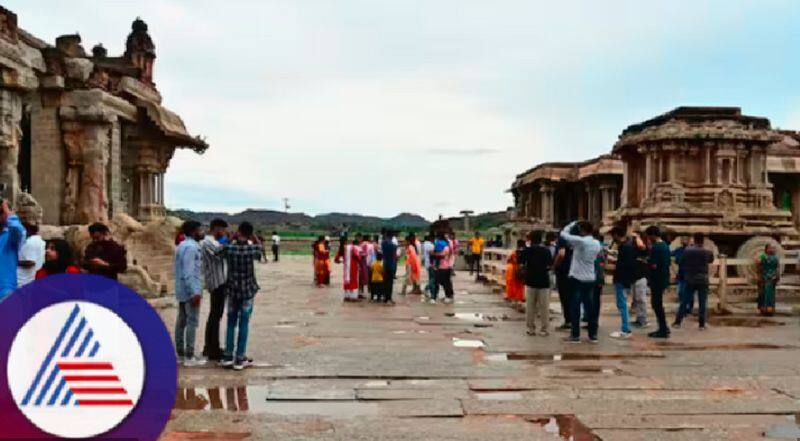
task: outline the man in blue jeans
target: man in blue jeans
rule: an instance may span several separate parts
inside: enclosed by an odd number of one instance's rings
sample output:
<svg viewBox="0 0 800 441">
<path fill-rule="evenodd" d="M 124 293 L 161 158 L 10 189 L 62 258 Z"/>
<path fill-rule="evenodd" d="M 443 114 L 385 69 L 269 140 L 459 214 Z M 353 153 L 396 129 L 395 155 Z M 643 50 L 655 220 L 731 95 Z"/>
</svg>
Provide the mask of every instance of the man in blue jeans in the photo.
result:
<svg viewBox="0 0 800 441">
<path fill-rule="evenodd" d="M 695 292 L 696 292 L 698 297 L 699 311 L 698 316 L 699 326 L 701 330 L 706 329 L 706 319 L 707 299 L 709 287 L 709 265 L 714 261 L 714 256 L 712 252 L 704 248 L 704 235 L 701 233 L 694 233 L 693 244 L 686 248 L 682 256 L 680 264 L 685 267 L 685 291 L 675 319 L 674 327 L 680 328 L 684 317 L 690 312 Z"/>
<path fill-rule="evenodd" d="M 631 335 L 627 302 L 627 293 L 633 289 L 638 277 L 637 262 L 637 256 L 641 255 L 646 252 L 646 247 L 642 239 L 637 234 L 628 238 L 626 228 L 622 225 L 616 225 L 611 231 L 612 238 L 617 245 L 617 259 L 614 271 L 613 281 L 616 297 L 616 304 L 620 314 L 621 320 L 621 326 L 620 331 L 615 331 L 610 334 L 611 338 L 628 339 Z"/>
<path fill-rule="evenodd" d="M 178 313 L 175 328 L 175 336 L 176 352 L 185 367 L 192 367 L 205 364 L 205 360 L 195 357 L 195 341 L 202 295 L 201 251 L 197 241 L 201 236 L 201 224 L 196 221 L 190 220 L 183 223 L 181 230 L 185 238 L 178 246 L 175 253 L 175 295 L 178 302 Z"/>
<path fill-rule="evenodd" d="M 572 294 L 570 304 L 571 334 L 566 340 L 571 343 L 579 343 L 581 313 L 581 304 L 587 312 L 589 341 L 597 344 L 598 319 L 592 312 L 595 308 L 593 298 L 596 281 L 595 262 L 598 255 L 602 250 L 601 244 L 593 237 L 594 227 L 589 221 L 573 221 L 561 231 L 560 237 L 572 247 L 573 251 L 569 274 Z"/>
<path fill-rule="evenodd" d="M 263 246 L 257 236 L 253 235 L 253 226 L 248 222 L 242 222 L 239 227 L 237 237 L 223 249 L 228 265 L 228 272 L 226 284 L 226 290 L 228 298 L 228 315 L 225 350 L 223 358 L 219 365 L 239 370 L 252 365 L 252 359 L 246 356 L 246 352 L 249 330 L 249 322 L 253 307 L 254 298 L 259 289 L 255 275 L 254 261 L 263 253 Z M 238 326 L 238 339 L 236 334 Z"/>
</svg>

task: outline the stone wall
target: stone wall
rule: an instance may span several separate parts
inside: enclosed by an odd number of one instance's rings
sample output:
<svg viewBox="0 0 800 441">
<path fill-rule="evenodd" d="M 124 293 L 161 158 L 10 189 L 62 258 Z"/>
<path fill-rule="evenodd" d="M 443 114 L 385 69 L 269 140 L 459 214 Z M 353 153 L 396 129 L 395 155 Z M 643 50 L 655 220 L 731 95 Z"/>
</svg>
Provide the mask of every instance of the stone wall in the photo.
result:
<svg viewBox="0 0 800 441">
<path fill-rule="evenodd" d="M 43 223 L 56 225 L 61 222 L 62 203 L 64 195 L 65 171 L 65 154 L 61 139 L 60 123 L 58 117 L 58 107 L 53 105 L 43 105 L 41 99 L 33 99 L 30 104 L 31 116 L 31 163 L 32 185 L 31 192 L 44 211 Z"/>
</svg>

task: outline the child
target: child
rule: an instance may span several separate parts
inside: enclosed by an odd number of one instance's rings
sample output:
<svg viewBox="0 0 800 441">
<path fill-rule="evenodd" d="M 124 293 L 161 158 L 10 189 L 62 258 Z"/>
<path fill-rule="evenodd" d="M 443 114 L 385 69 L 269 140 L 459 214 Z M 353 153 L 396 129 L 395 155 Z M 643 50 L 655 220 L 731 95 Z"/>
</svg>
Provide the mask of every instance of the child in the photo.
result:
<svg viewBox="0 0 800 441">
<path fill-rule="evenodd" d="M 369 284 L 369 293 L 370 291 L 372 301 L 381 301 L 383 296 L 382 288 L 384 284 L 384 278 L 383 257 L 381 253 L 377 253 L 374 261 L 371 266 L 371 278 Z"/>
</svg>

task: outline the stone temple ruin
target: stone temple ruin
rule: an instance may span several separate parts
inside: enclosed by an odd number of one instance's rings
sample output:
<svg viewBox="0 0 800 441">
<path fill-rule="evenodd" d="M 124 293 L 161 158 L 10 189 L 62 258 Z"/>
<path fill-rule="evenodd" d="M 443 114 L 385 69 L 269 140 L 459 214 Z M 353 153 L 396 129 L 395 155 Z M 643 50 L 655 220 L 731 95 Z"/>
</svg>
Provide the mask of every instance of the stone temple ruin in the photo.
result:
<svg viewBox="0 0 800 441">
<path fill-rule="evenodd" d="M 767 242 L 777 243 L 782 254 L 798 248 L 800 235 L 800 133 L 771 128 L 768 118 L 743 115 L 738 107 L 680 107 L 642 123 L 631 125 L 622 132 L 611 153 L 583 163 L 542 164 L 518 176 L 510 189 L 515 201 L 514 230 L 526 231 L 533 227 L 556 230 L 571 218 L 587 218 L 607 231 L 615 222 L 623 221 L 640 225 L 658 225 L 677 235 L 688 235 L 699 231 L 710 237 L 710 246 L 729 256 L 752 259 Z"/>
<path fill-rule="evenodd" d="M 176 148 L 188 148 L 202 153 L 209 146 L 203 139 L 189 135 L 180 117 L 162 105 L 162 98 L 153 80 L 156 51 L 146 23 L 140 19 L 134 20 L 121 57 L 109 56 L 105 48 L 98 43 L 87 55 L 77 34 L 59 36 L 52 46 L 18 27 L 16 14 L 0 6 L 0 182 L 6 185 L 5 197 L 12 201 L 22 217 L 43 224 L 44 236 L 65 236 L 79 250 L 89 237 L 84 228 L 77 227 L 98 221 L 109 222 L 115 235 L 128 247 L 132 269 L 125 279 L 145 293 L 160 293 L 169 285 L 171 277 L 172 236 L 176 220 L 166 218 L 164 203 L 164 175 Z"/>
</svg>

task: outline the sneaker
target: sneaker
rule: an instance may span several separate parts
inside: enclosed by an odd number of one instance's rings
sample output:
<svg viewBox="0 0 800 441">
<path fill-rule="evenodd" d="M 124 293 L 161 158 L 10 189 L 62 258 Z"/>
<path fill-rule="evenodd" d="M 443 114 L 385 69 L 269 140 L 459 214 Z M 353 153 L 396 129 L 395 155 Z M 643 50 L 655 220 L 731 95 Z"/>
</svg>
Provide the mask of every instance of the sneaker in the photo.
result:
<svg viewBox="0 0 800 441">
<path fill-rule="evenodd" d="M 707 326 L 705 325 L 700 325 L 699 328 L 702 332 L 703 331 L 707 330 Z"/>
<path fill-rule="evenodd" d="M 645 328 L 649 327 L 649 323 L 645 322 L 634 321 L 632 324 L 634 327 L 639 328 Z"/>
<path fill-rule="evenodd" d="M 186 359 L 183 355 L 177 355 L 176 357 L 177 363 L 178 365 L 182 365 Z"/>
<path fill-rule="evenodd" d="M 526 335 L 531 336 L 535 336 L 537 331 L 528 329 L 527 331 L 526 329 Z"/>
<path fill-rule="evenodd" d="M 673 329 L 674 328 L 680 329 L 682 325 L 682 323 L 678 322 L 674 322 L 672 325 Z"/>
<path fill-rule="evenodd" d="M 183 366 L 186 367 L 196 367 L 206 365 L 207 361 L 205 358 L 201 358 L 194 356 L 190 357 L 186 357 L 183 362 Z"/>
<path fill-rule="evenodd" d="M 628 339 L 631 337 L 631 333 L 629 332 L 615 331 L 609 334 L 611 338 L 620 339 Z"/>
<path fill-rule="evenodd" d="M 598 338 L 596 337 L 590 337 L 589 340 L 590 343 L 594 344 L 598 344 L 599 342 Z"/>
<path fill-rule="evenodd" d="M 224 354 L 221 360 L 218 364 L 221 367 L 229 367 L 233 366 L 234 362 L 232 357 L 230 356 L 224 356 Z"/>
<path fill-rule="evenodd" d="M 445 298 L 443 302 L 443 303 L 447 304 L 451 304 L 453 303 L 453 299 L 451 298 Z"/>
<path fill-rule="evenodd" d="M 233 365 L 233 369 L 237 371 L 240 371 L 245 369 L 245 360 L 243 359 L 237 359 L 234 363 Z"/>
<path fill-rule="evenodd" d="M 664 339 L 669 338 L 670 334 L 669 332 L 663 331 L 653 331 L 655 332 L 648 333 L 648 337 L 653 338 L 659 338 Z"/>
<path fill-rule="evenodd" d="M 579 344 L 580 342 L 580 338 L 566 337 L 562 339 L 564 342 L 572 344 Z"/>
<path fill-rule="evenodd" d="M 539 333 L 540 336 L 544 337 L 548 337 L 550 335 L 548 331 L 546 330 L 541 330 Z"/>
</svg>

